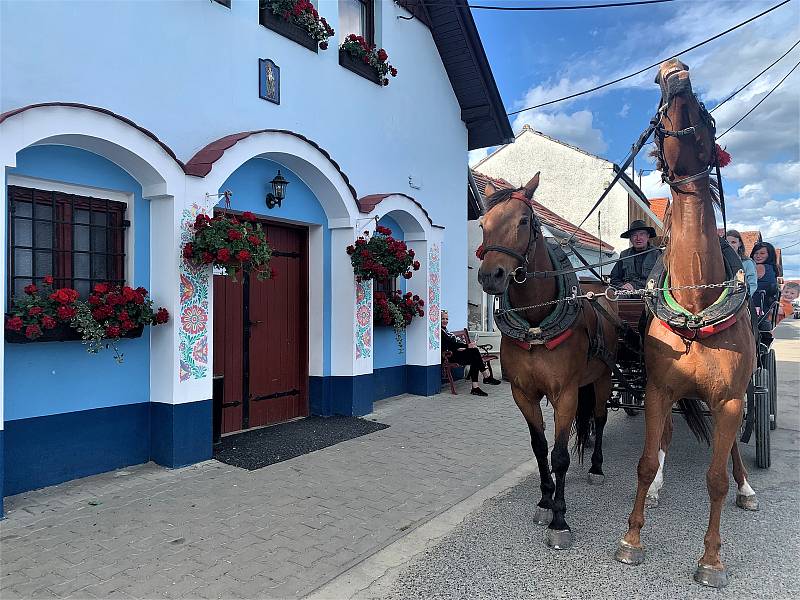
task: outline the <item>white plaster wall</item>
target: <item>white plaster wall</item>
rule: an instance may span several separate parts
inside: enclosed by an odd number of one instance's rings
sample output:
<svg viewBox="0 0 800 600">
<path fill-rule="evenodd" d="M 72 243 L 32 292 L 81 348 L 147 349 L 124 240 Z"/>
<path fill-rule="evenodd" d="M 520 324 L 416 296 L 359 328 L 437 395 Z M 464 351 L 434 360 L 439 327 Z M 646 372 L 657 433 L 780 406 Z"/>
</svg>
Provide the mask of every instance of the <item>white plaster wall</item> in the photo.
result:
<svg viewBox="0 0 800 600">
<path fill-rule="evenodd" d="M 535 195 L 536 200 L 572 223 L 579 224 L 613 178 L 614 172 L 611 162 L 595 157 L 540 135 L 531 130 L 524 130 L 513 143 L 502 148 L 475 167 L 477 171 L 495 178 L 502 178 L 517 186 L 525 185 L 537 171 L 541 171 L 540 183 Z M 582 228 L 611 245 L 618 251 L 627 247 L 627 243 L 618 236 L 628 227 L 628 194 L 618 182 L 597 210 L 589 218 Z M 598 212 L 601 230 L 598 236 Z"/>
</svg>

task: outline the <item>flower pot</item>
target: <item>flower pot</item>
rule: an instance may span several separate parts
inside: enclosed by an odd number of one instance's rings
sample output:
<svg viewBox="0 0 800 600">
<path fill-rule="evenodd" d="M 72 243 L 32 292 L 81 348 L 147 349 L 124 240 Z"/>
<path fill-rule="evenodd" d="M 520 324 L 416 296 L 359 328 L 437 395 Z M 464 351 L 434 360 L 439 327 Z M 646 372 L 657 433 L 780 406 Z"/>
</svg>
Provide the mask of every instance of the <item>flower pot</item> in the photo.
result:
<svg viewBox="0 0 800 600">
<path fill-rule="evenodd" d="M 260 24 L 273 31 L 287 38 L 318 54 L 318 42 L 310 36 L 305 29 L 289 21 L 284 20 L 282 17 L 273 13 L 270 7 L 265 7 L 260 9 Z"/>
<path fill-rule="evenodd" d="M 43 342 L 68 341 L 73 341 L 80 340 L 81 336 L 76 330 L 66 323 L 60 323 L 53 329 L 42 329 L 43 336 L 33 339 L 27 338 L 24 333 L 24 328 L 20 331 L 5 330 L 5 341 L 9 343 L 21 344 Z"/>
<path fill-rule="evenodd" d="M 350 54 L 340 49 L 339 52 L 339 64 L 343 67 L 369 80 L 378 85 L 382 85 L 381 80 L 374 68 L 360 59 L 354 57 Z"/>
<path fill-rule="evenodd" d="M 80 333 L 68 324 L 60 323 L 56 328 L 48 330 L 43 330 L 43 335 L 34 339 L 27 338 L 24 333 L 24 329 L 18 332 L 5 329 L 5 341 L 9 343 L 21 344 L 47 342 L 79 341 L 83 339 Z M 141 337 L 145 326 L 141 325 L 120 336 L 123 339 L 133 339 Z"/>
</svg>

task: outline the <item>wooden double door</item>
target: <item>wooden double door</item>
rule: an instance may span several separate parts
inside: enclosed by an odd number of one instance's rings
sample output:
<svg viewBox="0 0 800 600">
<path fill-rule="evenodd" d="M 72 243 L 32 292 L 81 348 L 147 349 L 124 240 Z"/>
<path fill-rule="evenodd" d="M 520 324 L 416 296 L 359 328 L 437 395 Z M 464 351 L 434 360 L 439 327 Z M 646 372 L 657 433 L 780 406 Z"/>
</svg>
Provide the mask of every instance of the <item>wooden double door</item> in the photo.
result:
<svg viewBox="0 0 800 600">
<path fill-rule="evenodd" d="M 284 421 L 308 415 L 308 274 L 307 257 L 308 238 L 306 229 L 263 222 L 267 238 L 273 250 L 271 265 L 277 273 L 277 277 L 263 281 L 245 275 L 234 282 L 225 275 L 214 275 L 214 377 L 224 376 L 224 393 L 221 432 L 225 433 Z"/>
</svg>

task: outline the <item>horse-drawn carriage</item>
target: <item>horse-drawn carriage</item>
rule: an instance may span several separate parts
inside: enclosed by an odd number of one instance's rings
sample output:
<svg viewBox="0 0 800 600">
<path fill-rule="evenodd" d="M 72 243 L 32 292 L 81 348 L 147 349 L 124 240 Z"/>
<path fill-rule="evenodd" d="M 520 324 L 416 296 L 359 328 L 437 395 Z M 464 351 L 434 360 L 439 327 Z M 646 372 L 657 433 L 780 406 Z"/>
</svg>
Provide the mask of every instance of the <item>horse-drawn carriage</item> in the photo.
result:
<svg viewBox="0 0 800 600">
<path fill-rule="evenodd" d="M 756 465 L 761 468 L 770 468 L 770 430 L 776 429 L 777 409 L 777 379 L 775 351 L 772 347 L 772 331 L 777 323 L 778 300 L 775 300 L 759 318 L 759 337 L 757 345 L 757 366 L 747 390 L 747 398 L 742 425 L 740 442 L 747 443 L 755 430 Z M 629 297 L 617 299 L 618 316 L 626 326 L 620 329 L 617 356 L 617 370 L 612 377 L 612 395 L 608 405 L 611 410 L 623 409 L 629 416 L 634 416 L 644 409 L 645 398 L 646 374 L 643 352 L 638 329 L 640 317 L 645 309 L 644 300 Z"/>
</svg>

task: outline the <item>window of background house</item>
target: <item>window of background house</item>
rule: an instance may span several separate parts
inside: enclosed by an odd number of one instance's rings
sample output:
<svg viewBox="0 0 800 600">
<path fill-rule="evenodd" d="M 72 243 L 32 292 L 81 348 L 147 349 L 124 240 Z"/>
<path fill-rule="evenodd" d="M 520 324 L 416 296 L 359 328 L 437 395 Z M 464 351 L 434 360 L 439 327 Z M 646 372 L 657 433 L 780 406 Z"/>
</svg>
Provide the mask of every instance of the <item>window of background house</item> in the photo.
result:
<svg viewBox="0 0 800 600">
<path fill-rule="evenodd" d="M 95 283 L 125 284 L 125 229 L 129 224 L 125 219 L 126 203 L 111 200 L 15 186 L 8 186 L 9 223 L 9 293 L 13 296 L 22 296 L 24 287 L 31 283 L 40 284 L 44 276 L 53 275 L 55 287 L 73 287 L 85 298 Z"/>
<path fill-rule="evenodd" d="M 340 41 L 343 41 L 346 36 L 352 33 L 363 36 L 370 44 L 374 44 L 374 0 L 339 0 L 339 23 Z"/>
<path fill-rule="evenodd" d="M 376 279 L 374 282 L 374 292 L 382 292 L 389 296 L 396 290 L 398 289 L 397 282 L 397 278 L 392 278 L 390 279 L 386 279 L 380 280 Z"/>
</svg>

